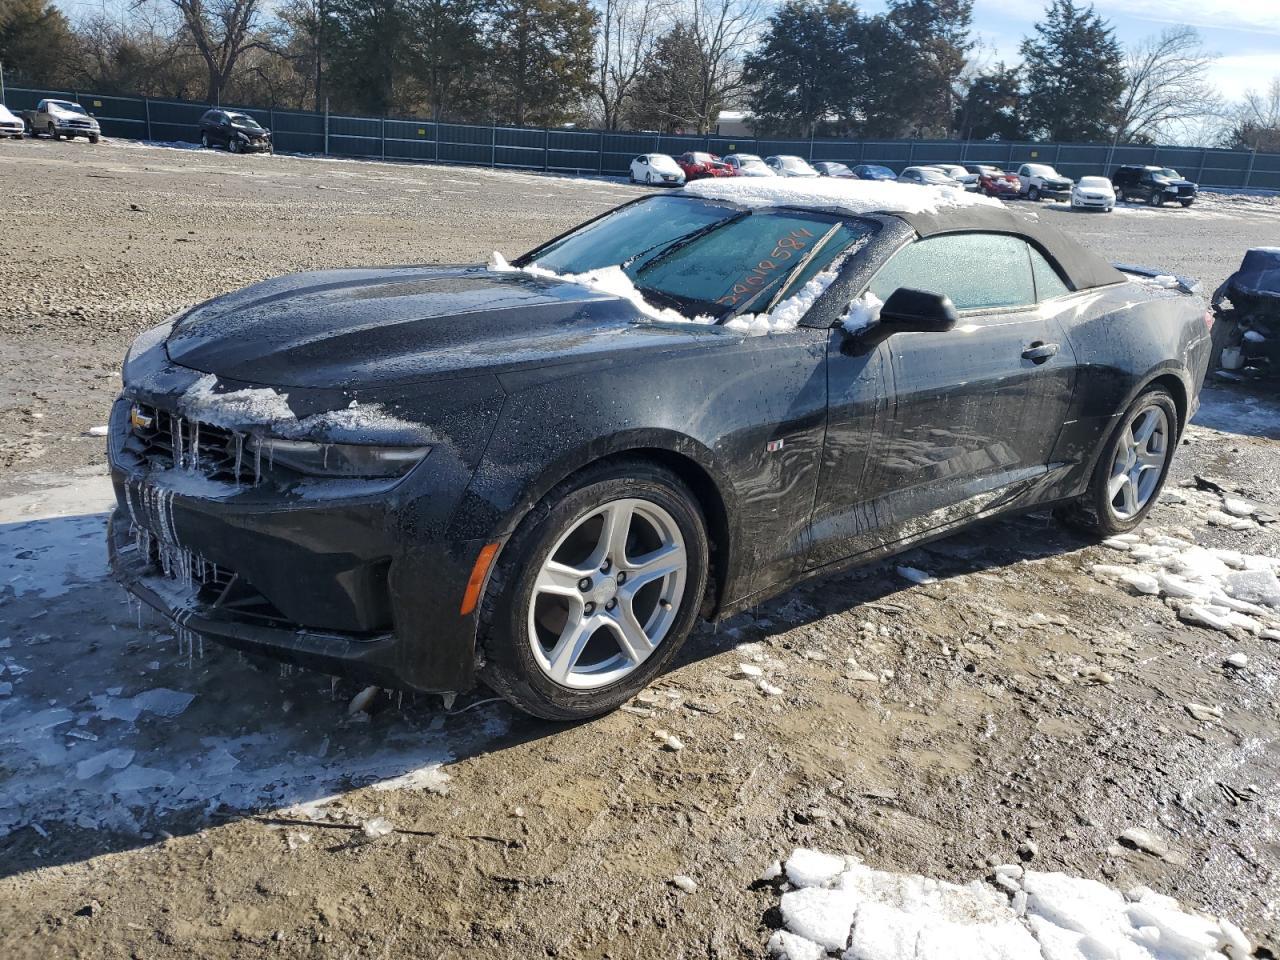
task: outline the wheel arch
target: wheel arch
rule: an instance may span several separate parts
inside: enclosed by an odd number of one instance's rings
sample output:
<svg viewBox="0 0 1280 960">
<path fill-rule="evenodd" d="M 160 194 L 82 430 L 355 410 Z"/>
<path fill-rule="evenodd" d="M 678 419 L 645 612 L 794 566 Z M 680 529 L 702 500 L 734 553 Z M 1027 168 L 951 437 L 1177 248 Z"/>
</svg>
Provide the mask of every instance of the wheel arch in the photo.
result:
<svg viewBox="0 0 1280 960">
<path fill-rule="evenodd" d="M 658 464 L 671 471 L 687 485 L 694 496 L 706 523 L 710 549 L 710 566 L 707 595 L 702 604 L 702 615 L 713 618 L 723 602 L 730 585 L 733 550 L 737 541 L 735 511 L 729 479 L 718 467 L 710 450 L 692 438 L 675 432 L 647 430 L 633 435 L 617 435 L 603 449 L 597 445 L 557 459 L 528 484 L 501 524 L 500 539 L 505 541 L 529 512 L 556 487 L 589 469 L 608 463 L 638 460 Z"/>
</svg>

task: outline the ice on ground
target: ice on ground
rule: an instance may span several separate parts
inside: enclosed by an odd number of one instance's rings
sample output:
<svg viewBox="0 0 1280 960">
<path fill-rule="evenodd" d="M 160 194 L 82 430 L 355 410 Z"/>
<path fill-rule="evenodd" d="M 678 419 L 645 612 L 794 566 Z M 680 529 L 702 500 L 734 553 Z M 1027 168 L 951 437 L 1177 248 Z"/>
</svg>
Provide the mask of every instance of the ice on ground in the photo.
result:
<svg viewBox="0 0 1280 960">
<path fill-rule="evenodd" d="M 1132 560 L 1132 565 L 1098 564 L 1092 567 L 1093 576 L 1106 581 L 1118 581 L 1136 592 L 1163 597 L 1184 622 L 1224 631 L 1239 629 L 1258 634 L 1267 629 L 1280 628 L 1280 560 L 1264 555 L 1247 554 L 1237 550 L 1203 547 L 1181 537 L 1168 535 L 1158 527 L 1147 527 L 1138 532 L 1104 540 L 1103 545 Z"/>
<path fill-rule="evenodd" d="M 936 578 L 925 571 L 909 566 L 896 566 L 896 572 L 902 577 L 916 584 L 929 584 L 937 582 Z"/>
<path fill-rule="evenodd" d="M 1057 873 L 1031 871 L 1018 867 L 996 868 L 998 884 L 975 881 L 964 886 L 916 875 L 875 870 L 853 857 L 844 858 L 844 869 L 833 876 L 828 868 L 840 859 L 813 850 L 797 849 L 787 863 L 788 879 L 815 883 L 782 894 L 780 903 L 785 929 L 774 932 L 767 943 L 770 955 L 798 960 L 839 954 L 843 960 L 1117 960 L 1246 960 L 1252 949 L 1248 940 L 1232 922 L 1183 909 L 1177 900 L 1140 887 L 1124 895 L 1096 881 Z"/>
<path fill-rule="evenodd" d="M 107 556 L 104 544 L 106 512 L 114 506 L 115 499 L 109 477 L 96 476 L 77 484 L 0 498 L 0 595 L 10 590 L 17 596 L 30 593 L 46 598 L 55 598 L 66 594 L 74 583 L 100 579 L 107 573 Z"/>
<path fill-rule="evenodd" d="M 952 187 L 921 186 L 891 182 L 830 179 L 754 178 L 702 179 L 686 185 L 681 192 L 686 195 L 750 206 L 803 206 L 856 215 L 879 212 L 915 214 L 936 212 L 943 209 L 976 206 L 1004 207 L 1000 201 Z"/>
</svg>

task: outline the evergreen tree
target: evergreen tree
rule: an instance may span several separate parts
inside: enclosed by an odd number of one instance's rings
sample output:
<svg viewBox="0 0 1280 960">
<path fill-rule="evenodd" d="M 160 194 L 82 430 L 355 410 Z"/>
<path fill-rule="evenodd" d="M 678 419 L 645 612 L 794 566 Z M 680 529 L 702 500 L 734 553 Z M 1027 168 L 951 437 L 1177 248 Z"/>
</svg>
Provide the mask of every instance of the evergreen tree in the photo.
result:
<svg viewBox="0 0 1280 960">
<path fill-rule="evenodd" d="M 879 77 L 880 84 L 889 86 L 883 97 L 893 103 L 909 133 L 918 136 L 945 137 L 950 133 L 955 109 L 958 103 L 957 86 L 973 43 L 971 33 L 973 0 L 891 0 L 885 19 L 896 36 L 891 46 L 898 61 L 897 72 Z"/>
<path fill-rule="evenodd" d="M 322 25 L 324 49 L 328 52 L 325 73 L 325 91 L 334 98 L 334 108 L 376 114 L 405 112 L 414 106 L 414 99 L 407 89 L 412 12 L 406 0 L 329 0 L 327 14 Z"/>
<path fill-rule="evenodd" d="M 697 129 L 701 86 L 698 75 L 690 66 L 698 61 L 699 51 L 697 40 L 686 25 L 678 23 L 657 40 L 654 51 L 635 84 L 635 95 L 627 106 L 626 123 L 632 129 L 672 132 L 691 132 Z M 724 104 L 717 102 L 713 106 L 717 114 Z"/>
<path fill-rule="evenodd" d="M 955 129 L 962 139 L 979 139 L 1017 140 L 1026 138 L 1022 113 L 1022 79 L 1019 67 L 1010 68 L 999 62 L 992 70 L 980 74 L 974 78 L 956 114 Z"/>
<path fill-rule="evenodd" d="M 519 125 L 553 125 L 578 114 L 591 89 L 596 15 L 588 0 L 499 0 L 495 5 L 490 57 L 495 111 L 504 120 Z"/>
<path fill-rule="evenodd" d="M 0 0 L 0 60 L 11 79 L 35 86 L 45 87 L 58 86 L 68 82 L 74 67 L 78 45 L 66 17 L 51 3 L 41 0 Z"/>
<path fill-rule="evenodd" d="M 1094 12 L 1093 6 L 1078 8 L 1072 0 L 1052 0 L 1043 19 L 1035 27 L 1037 36 L 1025 39 L 1021 47 L 1026 73 L 1025 109 L 1029 131 L 1044 139 L 1060 141 L 1098 141 L 1110 138 L 1119 100 L 1126 87 L 1124 54 L 1108 23 Z"/>
<path fill-rule="evenodd" d="M 412 74 L 420 81 L 432 116 L 437 119 L 446 118 L 463 121 L 484 119 L 487 112 L 488 98 L 485 80 L 487 57 L 482 29 L 483 0 L 414 0 L 411 18 L 414 34 L 410 41 Z"/>
<path fill-rule="evenodd" d="M 757 134 L 810 136 L 822 125 L 828 133 L 841 132 L 851 118 L 856 91 L 862 86 L 861 51 L 858 42 L 859 13 L 855 4 L 846 0 L 791 0 L 770 18 L 766 34 L 760 46 L 745 59 L 746 80 L 752 85 L 751 110 Z"/>
</svg>

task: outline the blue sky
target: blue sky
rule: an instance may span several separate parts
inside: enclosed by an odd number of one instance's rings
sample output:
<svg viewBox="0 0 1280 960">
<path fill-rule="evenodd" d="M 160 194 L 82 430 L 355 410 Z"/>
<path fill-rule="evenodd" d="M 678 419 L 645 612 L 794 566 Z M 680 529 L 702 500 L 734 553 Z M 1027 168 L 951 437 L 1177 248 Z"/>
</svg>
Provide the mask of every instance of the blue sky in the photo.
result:
<svg viewBox="0 0 1280 960">
<path fill-rule="evenodd" d="M 1212 68 L 1211 78 L 1229 99 L 1238 100 L 1247 89 L 1263 90 L 1275 76 L 1280 76 L 1280 0 L 1095 0 L 1095 10 L 1112 24 L 1120 41 L 1129 44 L 1158 33 L 1169 25 L 1186 23 L 1199 29 L 1208 49 L 1221 55 Z M 1041 0 L 974 0 L 974 28 L 992 60 L 1019 61 L 1018 48 L 1023 37 L 1029 35 L 1047 4 Z M 885 8 L 884 0 L 861 0 L 859 6 L 866 12 L 877 12 Z"/>
</svg>

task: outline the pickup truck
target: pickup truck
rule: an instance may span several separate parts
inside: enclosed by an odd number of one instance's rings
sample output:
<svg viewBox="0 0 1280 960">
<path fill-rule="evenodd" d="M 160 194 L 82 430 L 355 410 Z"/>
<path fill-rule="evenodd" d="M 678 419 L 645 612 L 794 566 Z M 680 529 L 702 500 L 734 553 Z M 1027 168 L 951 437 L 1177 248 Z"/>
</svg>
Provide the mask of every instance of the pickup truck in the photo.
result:
<svg viewBox="0 0 1280 960">
<path fill-rule="evenodd" d="M 1021 195 L 1032 201 L 1038 201 L 1045 197 L 1057 201 L 1066 201 L 1070 199 L 1073 181 L 1061 175 L 1050 165 L 1038 163 L 1025 163 L 1020 166 L 1017 172 Z"/>
<path fill-rule="evenodd" d="M 72 139 L 82 135 L 95 145 L 100 139 L 100 124 L 79 104 L 71 101 L 52 99 L 45 99 L 38 102 L 34 109 L 20 112 L 28 131 L 34 136 L 45 133 L 55 140 L 63 138 Z"/>
</svg>

